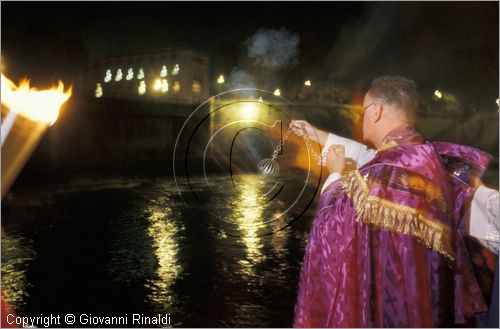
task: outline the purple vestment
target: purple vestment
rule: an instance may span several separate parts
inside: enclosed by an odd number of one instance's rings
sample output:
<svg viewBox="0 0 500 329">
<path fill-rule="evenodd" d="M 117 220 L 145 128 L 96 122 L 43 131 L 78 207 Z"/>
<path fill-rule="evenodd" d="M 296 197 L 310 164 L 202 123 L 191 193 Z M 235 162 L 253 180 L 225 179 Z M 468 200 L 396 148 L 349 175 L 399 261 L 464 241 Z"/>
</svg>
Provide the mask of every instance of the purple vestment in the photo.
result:
<svg viewBox="0 0 500 329">
<path fill-rule="evenodd" d="M 316 216 L 310 233 L 302 267 L 298 299 L 295 311 L 294 327 L 425 327 L 470 325 L 475 313 L 488 312 L 463 244 L 462 207 L 472 196 L 470 187 L 465 180 L 464 166 L 481 175 L 490 158 L 479 150 L 454 144 L 422 142 L 421 136 L 405 125 L 390 133 L 385 140 L 387 147 L 379 152 L 375 158 L 358 170 L 352 171 L 328 187 L 321 196 Z"/>
</svg>

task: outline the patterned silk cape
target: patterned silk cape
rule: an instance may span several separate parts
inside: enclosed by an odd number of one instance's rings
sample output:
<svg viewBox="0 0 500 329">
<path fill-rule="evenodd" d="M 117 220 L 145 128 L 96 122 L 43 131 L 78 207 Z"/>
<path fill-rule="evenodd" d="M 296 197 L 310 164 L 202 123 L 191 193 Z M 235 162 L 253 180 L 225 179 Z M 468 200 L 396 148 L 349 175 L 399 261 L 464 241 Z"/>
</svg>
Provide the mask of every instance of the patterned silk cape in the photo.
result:
<svg viewBox="0 0 500 329">
<path fill-rule="evenodd" d="M 482 296 L 463 242 L 462 212 L 465 204 L 472 196 L 472 190 L 466 181 L 470 175 L 481 175 L 490 157 L 479 150 L 454 144 L 425 142 L 401 144 L 379 152 L 375 158 L 358 170 L 351 171 L 326 189 L 321 196 L 318 209 L 309 237 L 301 272 L 298 300 L 296 305 L 294 327 L 424 327 L 472 325 L 475 313 L 487 312 L 487 306 Z"/>
</svg>

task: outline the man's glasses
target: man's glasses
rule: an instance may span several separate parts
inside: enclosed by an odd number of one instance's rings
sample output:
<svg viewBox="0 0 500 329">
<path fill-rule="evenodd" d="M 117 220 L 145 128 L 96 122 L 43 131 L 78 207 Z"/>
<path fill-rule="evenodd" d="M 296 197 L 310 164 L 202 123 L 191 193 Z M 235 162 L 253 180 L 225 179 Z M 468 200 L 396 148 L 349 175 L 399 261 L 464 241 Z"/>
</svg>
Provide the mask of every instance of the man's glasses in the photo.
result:
<svg viewBox="0 0 500 329">
<path fill-rule="evenodd" d="M 378 104 L 376 103 L 371 103 L 365 106 L 359 105 L 358 105 L 354 107 L 351 113 L 351 118 L 355 123 L 360 125 L 362 124 L 365 113 L 366 110 L 372 106 Z"/>
<path fill-rule="evenodd" d="M 376 104 L 377 103 L 372 103 L 364 107 L 362 107 L 362 112 L 364 113 L 366 110 L 367 109 L 372 106 Z"/>
</svg>

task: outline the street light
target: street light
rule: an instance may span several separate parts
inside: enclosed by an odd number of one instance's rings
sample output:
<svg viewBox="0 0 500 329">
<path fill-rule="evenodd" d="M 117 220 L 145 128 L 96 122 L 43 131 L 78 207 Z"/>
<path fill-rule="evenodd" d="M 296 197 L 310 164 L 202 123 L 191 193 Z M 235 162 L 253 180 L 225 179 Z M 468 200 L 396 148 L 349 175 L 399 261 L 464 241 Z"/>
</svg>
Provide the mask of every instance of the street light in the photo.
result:
<svg viewBox="0 0 500 329">
<path fill-rule="evenodd" d="M 280 96 L 281 94 L 280 89 L 276 89 L 274 92 L 275 97 L 276 96 Z"/>
<path fill-rule="evenodd" d="M 442 97 L 442 93 L 438 90 L 435 90 L 434 95 L 436 97 L 439 99 L 443 98 Z"/>
<path fill-rule="evenodd" d="M 218 84 L 223 84 L 225 81 L 224 76 L 222 75 L 220 75 L 217 81 Z"/>
<path fill-rule="evenodd" d="M 311 85 L 311 81 L 310 80 L 306 80 L 304 83 L 305 86 L 310 87 Z"/>
</svg>

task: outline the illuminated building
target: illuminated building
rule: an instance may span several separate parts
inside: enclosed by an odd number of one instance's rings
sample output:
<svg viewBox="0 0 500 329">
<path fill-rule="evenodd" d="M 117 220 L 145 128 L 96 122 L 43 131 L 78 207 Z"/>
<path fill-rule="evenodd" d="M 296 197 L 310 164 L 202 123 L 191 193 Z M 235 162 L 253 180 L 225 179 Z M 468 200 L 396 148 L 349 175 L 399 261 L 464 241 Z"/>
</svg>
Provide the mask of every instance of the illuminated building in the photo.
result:
<svg viewBox="0 0 500 329">
<path fill-rule="evenodd" d="M 291 89 L 287 97 L 297 102 L 304 103 L 312 103 L 324 105 L 329 105 L 343 103 L 342 94 L 350 94 L 346 92 L 342 92 L 342 86 L 334 82 L 333 79 L 325 78 L 317 78 L 314 80 L 305 80 L 303 84 L 295 84 Z"/>
<path fill-rule="evenodd" d="M 159 102 L 185 104 L 195 104 L 200 103 L 209 98 L 210 87 L 209 72 L 209 60 L 208 56 L 199 52 L 183 48 L 168 48 L 163 50 L 109 57 L 100 60 L 95 63 L 92 74 L 92 82 L 95 87 L 99 82 L 102 89 L 102 98 L 127 99 L 138 99 Z M 135 78 L 133 72 L 137 72 Z"/>
</svg>

